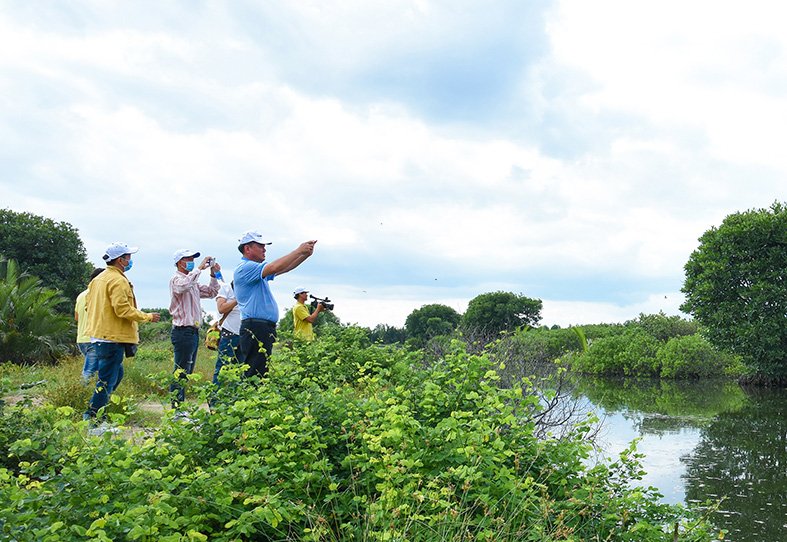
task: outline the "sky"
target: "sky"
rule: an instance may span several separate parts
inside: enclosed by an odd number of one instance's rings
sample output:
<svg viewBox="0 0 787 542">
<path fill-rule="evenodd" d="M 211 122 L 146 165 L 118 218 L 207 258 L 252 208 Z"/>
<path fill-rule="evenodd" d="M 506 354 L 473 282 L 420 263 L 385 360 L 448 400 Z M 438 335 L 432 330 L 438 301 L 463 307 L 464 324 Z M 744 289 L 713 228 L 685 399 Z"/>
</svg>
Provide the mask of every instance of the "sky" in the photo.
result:
<svg viewBox="0 0 787 542">
<path fill-rule="evenodd" d="M 314 256 L 270 285 L 282 311 L 293 305 L 292 292 L 299 285 L 335 303 L 335 313 L 344 324 L 403 326 L 408 314 L 426 304 L 443 303 L 462 313 L 471 299 L 485 292 L 505 291 L 543 300 L 541 324 L 565 326 L 626 321 L 644 313 L 680 314 L 684 268 L 701 235 L 728 215 L 785 200 L 787 113 L 787 4 L 780 2 L 577 0 L 364 0 L 108 1 L 0 0 L 0 208 L 32 212 L 77 228 L 92 263 L 99 265 L 106 245 L 118 241 L 140 247 L 129 275 L 142 308 L 168 307 L 173 252 L 183 247 L 216 257 L 227 281 L 239 260 L 238 240 L 244 231 L 257 230 L 270 239 L 269 262 L 316 238 Z M 202 308 L 215 313 L 215 302 L 206 299 Z"/>
</svg>

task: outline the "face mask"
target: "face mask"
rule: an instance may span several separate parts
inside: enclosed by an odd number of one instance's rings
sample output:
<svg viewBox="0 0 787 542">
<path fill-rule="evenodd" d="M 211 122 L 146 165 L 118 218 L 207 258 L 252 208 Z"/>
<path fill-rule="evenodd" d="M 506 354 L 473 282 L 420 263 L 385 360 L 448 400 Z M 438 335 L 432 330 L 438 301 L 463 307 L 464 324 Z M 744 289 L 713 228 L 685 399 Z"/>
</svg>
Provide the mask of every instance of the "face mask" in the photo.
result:
<svg viewBox="0 0 787 542">
<path fill-rule="evenodd" d="M 194 267 L 194 262 L 192 261 L 188 262 L 186 262 L 186 268 L 187 272 L 189 272 L 193 271 Z"/>
<path fill-rule="evenodd" d="M 127 264 L 124 268 L 124 272 L 128 272 L 132 267 L 133 265 L 133 261 L 130 259 L 129 259 Z"/>
</svg>

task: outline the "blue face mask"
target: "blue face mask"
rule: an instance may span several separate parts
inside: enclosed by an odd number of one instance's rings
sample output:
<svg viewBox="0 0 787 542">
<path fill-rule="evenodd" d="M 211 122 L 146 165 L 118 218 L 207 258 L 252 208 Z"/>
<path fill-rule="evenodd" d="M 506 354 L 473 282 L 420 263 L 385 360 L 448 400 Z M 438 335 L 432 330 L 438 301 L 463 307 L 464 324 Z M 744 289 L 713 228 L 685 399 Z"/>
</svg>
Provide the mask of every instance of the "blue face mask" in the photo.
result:
<svg viewBox="0 0 787 542">
<path fill-rule="evenodd" d="M 186 262 L 186 268 L 187 272 L 189 272 L 193 271 L 194 267 L 194 262 L 192 261 L 188 262 Z"/>
<path fill-rule="evenodd" d="M 132 267 L 133 265 L 133 261 L 130 259 L 129 259 L 127 264 L 124 268 L 124 272 L 128 272 Z"/>
</svg>

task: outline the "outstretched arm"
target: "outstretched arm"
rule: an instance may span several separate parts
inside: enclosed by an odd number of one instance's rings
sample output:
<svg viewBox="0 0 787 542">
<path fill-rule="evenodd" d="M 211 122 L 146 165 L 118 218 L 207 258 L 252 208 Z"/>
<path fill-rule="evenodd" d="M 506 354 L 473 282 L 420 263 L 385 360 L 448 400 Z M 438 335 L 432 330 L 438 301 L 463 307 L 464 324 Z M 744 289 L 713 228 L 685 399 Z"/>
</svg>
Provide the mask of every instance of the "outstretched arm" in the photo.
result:
<svg viewBox="0 0 787 542">
<path fill-rule="evenodd" d="M 277 275 L 285 273 L 299 266 L 305 260 L 312 255 L 316 240 L 312 240 L 303 243 L 294 251 L 266 265 L 263 269 L 262 276 Z"/>
</svg>

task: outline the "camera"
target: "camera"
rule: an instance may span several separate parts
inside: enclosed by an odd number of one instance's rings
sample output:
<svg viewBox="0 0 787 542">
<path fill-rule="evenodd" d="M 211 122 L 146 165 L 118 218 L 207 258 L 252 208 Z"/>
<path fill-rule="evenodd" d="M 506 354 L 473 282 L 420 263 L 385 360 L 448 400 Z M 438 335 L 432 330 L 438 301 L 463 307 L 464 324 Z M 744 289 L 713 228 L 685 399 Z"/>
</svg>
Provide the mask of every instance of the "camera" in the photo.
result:
<svg viewBox="0 0 787 542">
<path fill-rule="evenodd" d="M 330 302 L 330 298 L 320 298 L 310 295 L 313 300 L 310 305 L 313 309 L 317 309 L 318 303 L 322 305 L 324 309 L 330 310 L 334 310 L 334 304 Z"/>
</svg>

